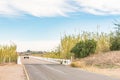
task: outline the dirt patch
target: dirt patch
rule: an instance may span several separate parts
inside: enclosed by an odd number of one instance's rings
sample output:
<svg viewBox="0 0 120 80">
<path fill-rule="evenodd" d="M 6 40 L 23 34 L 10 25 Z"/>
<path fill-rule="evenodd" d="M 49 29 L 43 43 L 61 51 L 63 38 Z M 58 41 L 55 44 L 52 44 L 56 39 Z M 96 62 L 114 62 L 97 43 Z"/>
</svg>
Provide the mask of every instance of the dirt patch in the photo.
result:
<svg viewBox="0 0 120 80">
<path fill-rule="evenodd" d="M 91 72 L 102 74 L 116 78 L 119 78 L 120 80 L 120 51 L 112 51 L 104 53 L 96 54 L 80 59 L 76 60 L 70 65 L 73 67 L 78 67 L 84 70 Z"/>
<path fill-rule="evenodd" d="M 114 69 L 102 69 L 94 67 L 83 67 L 85 68 L 80 68 L 83 70 L 95 73 L 106 75 L 111 77 L 120 79 L 120 73 L 119 75 L 120 71 L 120 68 Z"/>
<path fill-rule="evenodd" d="M 12 64 L 8 64 L 6 65 L 5 63 L 4 65 L 0 65 L 0 80 L 25 80 L 25 77 L 22 65 Z"/>
<path fill-rule="evenodd" d="M 99 54 L 92 55 L 83 59 L 82 59 L 79 61 L 83 61 L 87 64 L 85 65 L 91 65 L 89 66 L 93 65 L 91 66 L 96 66 L 100 68 L 114 68 L 115 66 L 115 68 L 120 66 L 120 51 L 110 51 L 112 52 L 108 52 Z"/>
</svg>

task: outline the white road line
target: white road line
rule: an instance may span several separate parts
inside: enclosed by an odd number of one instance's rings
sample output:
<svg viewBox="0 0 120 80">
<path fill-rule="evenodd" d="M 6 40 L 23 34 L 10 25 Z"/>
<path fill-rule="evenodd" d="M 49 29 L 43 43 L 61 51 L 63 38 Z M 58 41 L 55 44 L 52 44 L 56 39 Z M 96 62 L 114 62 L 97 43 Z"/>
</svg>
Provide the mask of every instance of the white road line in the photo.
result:
<svg viewBox="0 0 120 80">
<path fill-rule="evenodd" d="M 30 80 L 29 76 L 24 64 L 23 65 L 22 63 L 23 67 L 27 80 Z"/>
</svg>

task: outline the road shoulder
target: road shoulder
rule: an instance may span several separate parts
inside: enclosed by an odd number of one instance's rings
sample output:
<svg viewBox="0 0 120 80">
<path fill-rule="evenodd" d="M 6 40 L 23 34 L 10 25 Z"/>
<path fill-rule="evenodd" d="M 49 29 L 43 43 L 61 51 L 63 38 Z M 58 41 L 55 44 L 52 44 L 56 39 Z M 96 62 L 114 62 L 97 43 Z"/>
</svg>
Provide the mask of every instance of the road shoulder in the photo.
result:
<svg viewBox="0 0 120 80">
<path fill-rule="evenodd" d="M 25 80 L 25 78 L 26 78 L 24 73 L 23 66 L 22 65 L 12 64 L 6 64 L 8 65 L 4 65 L 0 66 L 0 74 L 1 72 L 0 76 L 0 80 Z"/>
</svg>

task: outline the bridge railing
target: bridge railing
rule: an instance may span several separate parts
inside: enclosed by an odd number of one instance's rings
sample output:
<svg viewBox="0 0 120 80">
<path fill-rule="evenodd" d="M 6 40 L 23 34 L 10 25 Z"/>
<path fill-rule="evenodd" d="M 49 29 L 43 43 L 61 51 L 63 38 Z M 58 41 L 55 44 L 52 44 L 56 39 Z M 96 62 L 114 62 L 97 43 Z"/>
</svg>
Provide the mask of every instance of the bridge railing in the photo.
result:
<svg viewBox="0 0 120 80">
<path fill-rule="evenodd" d="M 51 62 L 61 64 L 67 65 L 71 64 L 71 60 L 67 59 L 60 59 L 50 58 L 40 57 L 30 56 L 30 57 L 42 60 Z"/>
</svg>

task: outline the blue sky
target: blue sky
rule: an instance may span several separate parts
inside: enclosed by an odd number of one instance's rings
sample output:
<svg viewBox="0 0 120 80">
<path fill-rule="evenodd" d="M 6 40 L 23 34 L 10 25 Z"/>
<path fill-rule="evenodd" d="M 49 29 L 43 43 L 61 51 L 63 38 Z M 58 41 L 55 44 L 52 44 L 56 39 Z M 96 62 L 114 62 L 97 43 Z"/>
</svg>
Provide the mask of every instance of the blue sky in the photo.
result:
<svg viewBox="0 0 120 80">
<path fill-rule="evenodd" d="M 117 1 L 118 0 L 111 0 L 108 2 L 107 3 L 108 0 L 102 0 L 97 2 L 93 0 L 84 0 L 86 1 L 80 0 L 51 0 L 51 2 L 50 2 L 46 0 L 32 0 L 27 3 L 27 1 L 21 0 L 11 0 L 11 2 L 10 2 L 6 0 L 0 0 L 0 39 L 1 43 L 3 42 L 7 42 L 11 41 L 15 42 L 18 46 L 18 51 L 24 51 L 28 49 L 35 50 L 48 50 L 52 49 L 59 44 L 59 42 L 61 35 L 64 35 L 64 33 L 68 34 L 74 34 L 79 33 L 82 31 L 87 31 L 96 32 L 97 30 L 97 26 L 100 26 L 99 31 L 100 32 L 106 32 L 108 33 L 113 29 L 114 25 L 113 26 L 114 19 L 118 19 L 119 20 L 120 11 L 120 7 Z M 116 5 L 112 4 L 110 3 L 116 3 Z M 100 5 L 95 5 L 98 4 Z"/>
</svg>

